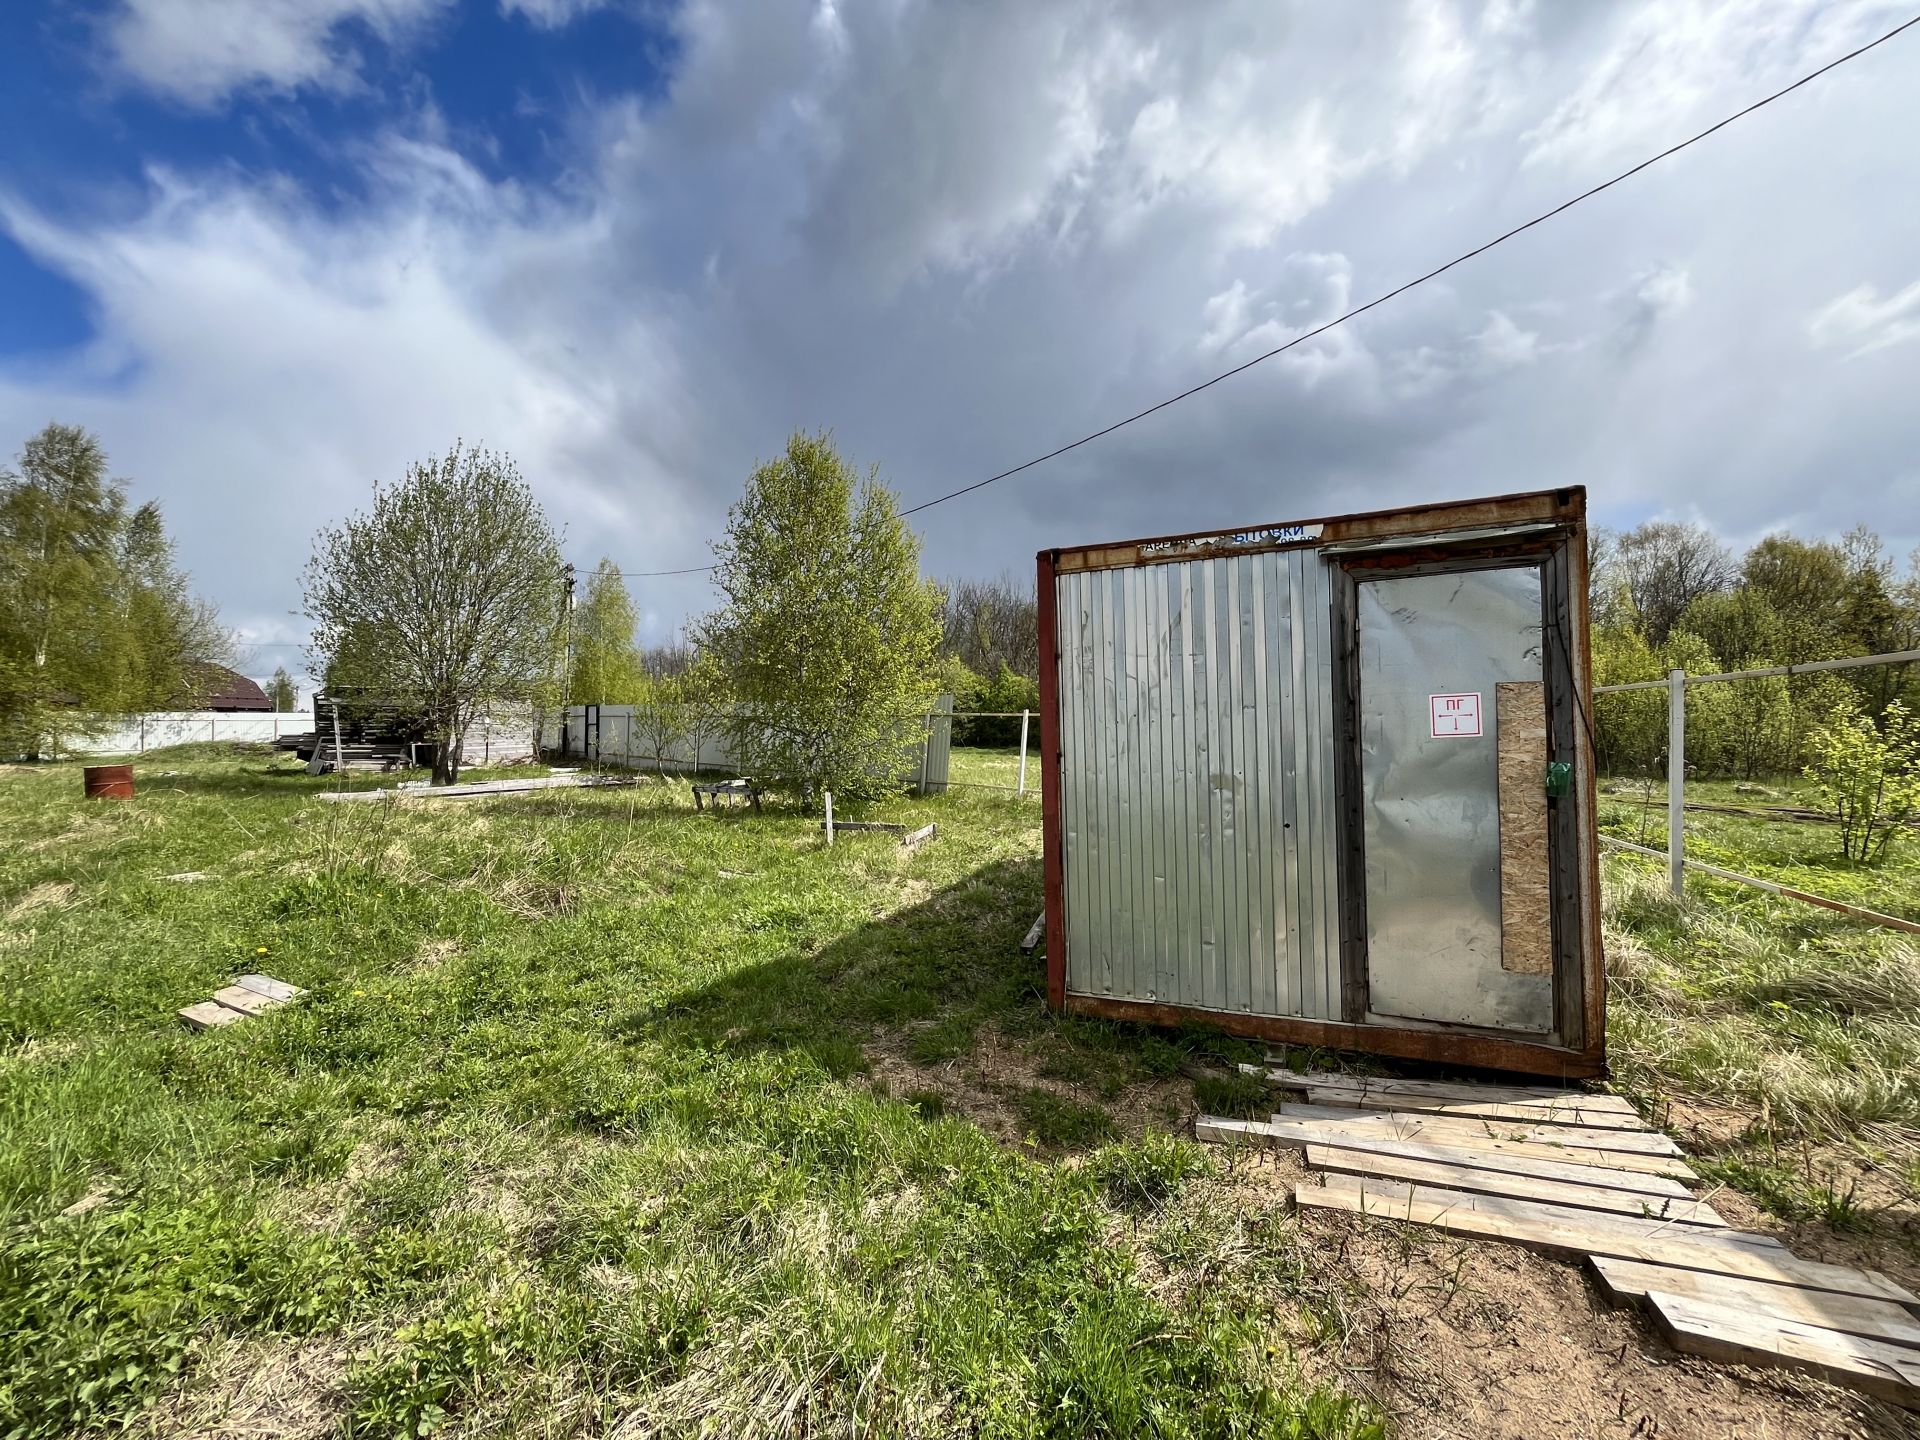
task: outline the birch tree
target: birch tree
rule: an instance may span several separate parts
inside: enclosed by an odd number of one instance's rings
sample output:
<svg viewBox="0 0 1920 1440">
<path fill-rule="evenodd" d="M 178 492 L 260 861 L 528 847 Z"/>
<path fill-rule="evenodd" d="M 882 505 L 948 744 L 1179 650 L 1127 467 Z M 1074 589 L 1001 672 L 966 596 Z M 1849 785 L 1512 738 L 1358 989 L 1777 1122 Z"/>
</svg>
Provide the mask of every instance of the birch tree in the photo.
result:
<svg viewBox="0 0 1920 1440">
<path fill-rule="evenodd" d="M 125 482 L 109 478 L 107 457 L 97 438 L 80 427 L 53 423 L 26 443 L 15 468 L 0 470 L 0 748 L 11 754 L 37 755 L 57 750 L 64 739 L 100 728 L 114 717 L 175 704 L 187 692 L 191 664 L 224 660 L 230 647 L 211 607 L 191 596 L 155 502 L 129 508 Z"/>
<path fill-rule="evenodd" d="M 306 610 L 314 625 L 310 668 L 363 703 L 399 706 L 417 715 L 434 750 L 433 783 L 457 781 L 461 741 L 472 722 L 495 705 L 536 705 L 550 698 L 560 659 L 561 567 L 558 543 L 534 495 L 509 457 L 458 443 L 444 456 L 416 462 L 399 482 L 377 490 L 370 511 L 319 533 L 305 576 Z"/>
</svg>

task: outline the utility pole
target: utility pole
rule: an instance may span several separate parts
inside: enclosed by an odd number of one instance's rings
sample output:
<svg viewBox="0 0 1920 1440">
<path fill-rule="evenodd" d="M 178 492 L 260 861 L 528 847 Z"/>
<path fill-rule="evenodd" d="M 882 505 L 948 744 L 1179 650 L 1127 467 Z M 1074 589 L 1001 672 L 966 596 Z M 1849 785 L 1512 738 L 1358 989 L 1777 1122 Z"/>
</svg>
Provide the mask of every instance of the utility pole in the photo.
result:
<svg viewBox="0 0 1920 1440">
<path fill-rule="evenodd" d="M 562 759 L 566 758 L 570 748 L 570 740 L 568 710 L 570 701 L 571 661 L 571 628 L 575 602 L 576 573 L 574 564 L 568 563 L 563 566 L 563 642 L 561 652 L 560 692 L 561 696 L 560 745 Z"/>
</svg>

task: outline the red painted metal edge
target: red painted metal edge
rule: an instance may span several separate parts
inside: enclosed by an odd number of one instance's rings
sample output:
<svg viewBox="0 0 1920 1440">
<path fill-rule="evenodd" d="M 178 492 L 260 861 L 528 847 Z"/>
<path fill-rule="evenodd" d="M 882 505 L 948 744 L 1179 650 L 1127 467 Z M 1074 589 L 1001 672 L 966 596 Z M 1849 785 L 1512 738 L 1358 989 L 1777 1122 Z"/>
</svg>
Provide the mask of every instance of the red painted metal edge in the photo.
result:
<svg viewBox="0 0 1920 1440">
<path fill-rule="evenodd" d="M 1286 1043 L 1362 1052 L 1373 1055 L 1560 1078 L 1593 1078 L 1604 1074 L 1605 1065 L 1592 1055 L 1559 1047 L 1481 1034 L 1254 1015 L 1074 994 L 1066 998 L 1065 1009 L 1072 1013 L 1160 1026 L 1205 1025 L 1232 1034 Z"/>
<path fill-rule="evenodd" d="M 1277 522 L 1288 526 L 1366 527 L 1366 538 L 1391 538 L 1392 530 L 1375 530 L 1381 522 L 1406 520 L 1411 525 L 1452 518 L 1463 529 L 1475 524 L 1532 521 L 1557 522 L 1563 519 L 1573 491 L 1581 492 L 1574 504 L 1577 515 L 1585 516 L 1584 487 L 1572 486 Z M 1060 557 L 1082 557 L 1097 552 L 1133 550 L 1146 545 L 1192 542 L 1264 527 L 1256 525 L 1231 530 L 1196 531 L 1053 548 L 1049 553 L 1057 562 Z M 1278 549 L 1317 549 L 1348 536 L 1322 536 L 1321 538 L 1235 548 L 1234 554 Z M 1168 556 L 1157 562 L 1115 561 L 1108 565 L 1084 566 L 1070 563 L 1067 570 L 1128 568 L 1139 563 L 1176 563 L 1197 557 L 1188 555 Z"/>
<path fill-rule="evenodd" d="M 1053 551 L 1041 551 L 1037 557 L 1037 621 L 1039 632 L 1039 684 L 1041 731 L 1041 776 L 1043 815 L 1043 878 L 1045 898 L 1047 1002 L 1050 1008 L 1060 1009 L 1066 1001 L 1066 948 L 1064 902 L 1064 868 L 1060 765 L 1060 727 L 1055 565 Z"/>
</svg>

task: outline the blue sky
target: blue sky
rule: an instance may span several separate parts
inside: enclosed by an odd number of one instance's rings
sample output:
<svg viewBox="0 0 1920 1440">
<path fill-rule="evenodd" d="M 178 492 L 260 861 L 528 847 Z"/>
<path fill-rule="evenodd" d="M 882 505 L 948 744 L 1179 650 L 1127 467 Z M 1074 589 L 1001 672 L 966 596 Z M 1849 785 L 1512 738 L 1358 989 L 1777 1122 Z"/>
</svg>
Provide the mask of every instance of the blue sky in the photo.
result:
<svg viewBox="0 0 1920 1440">
<path fill-rule="evenodd" d="M 492 181 L 563 187 L 577 158 L 570 130 L 583 110 L 622 99 L 658 100 L 670 74 L 676 38 L 655 12 L 609 5 L 584 9 L 565 24 L 541 24 L 528 13 L 487 4 L 418 7 L 420 20 L 389 33 L 348 9 L 320 42 L 352 57 L 352 84 L 285 87 L 256 80 L 205 93 L 132 80 L 99 62 L 122 8 L 57 0 L 15 0 L 8 10 L 0 53 L 0 132 L 17 138 L 0 151 L 0 185 L 47 214 L 79 224 L 138 201 L 144 180 L 154 166 L 291 182 L 315 205 L 340 213 L 368 202 L 366 178 L 355 150 L 392 127 L 416 124 L 430 110 L 450 146 Z M 0 236 L 0 291 L 10 302 L 0 355 L 21 356 L 65 349 L 93 334 L 84 291 Z M 237 5 L 178 6 L 215 22 Z"/>
<path fill-rule="evenodd" d="M 1879 0 L 1652 0 L 1596 6 L 1429 0 L 1337 7 L 1266 0 L 973 0 L 15 0 L 0 31 L 0 451 L 54 417 L 95 428 L 138 498 L 159 498 L 197 583 L 259 648 L 252 671 L 297 654 L 300 571 L 314 531 L 458 436 L 512 452 L 583 566 L 606 554 L 633 571 L 702 564 L 748 469 L 798 427 L 826 427 L 913 503 L 1022 460 L 1225 368 L 1563 198 L 1906 18 Z M 1025 571 L 1036 548 L 1582 482 L 1604 522 L 1692 518 L 1743 544 L 1776 527 L 1833 534 L 1866 520 L 1902 551 L 1920 543 L 1920 294 L 1920 33 L 1913 33 L 1489 257 L 1141 426 L 921 518 L 931 573 Z M 709 599 L 698 577 L 636 583 L 647 639 L 663 639 Z"/>
</svg>

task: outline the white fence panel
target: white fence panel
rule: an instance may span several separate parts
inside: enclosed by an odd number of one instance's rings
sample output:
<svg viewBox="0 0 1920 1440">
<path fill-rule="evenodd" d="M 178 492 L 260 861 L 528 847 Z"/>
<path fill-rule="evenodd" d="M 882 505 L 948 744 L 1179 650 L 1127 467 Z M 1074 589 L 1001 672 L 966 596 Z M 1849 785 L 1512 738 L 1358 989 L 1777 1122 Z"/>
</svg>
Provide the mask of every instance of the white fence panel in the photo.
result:
<svg viewBox="0 0 1920 1440">
<path fill-rule="evenodd" d="M 252 712 L 178 711 L 149 713 L 125 718 L 111 729 L 96 735 L 73 738 L 64 748 L 74 753 L 92 755 L 140 753 L 167 746 L 206 741 L 269 742 L 285 735 L 304 733 L 315 728 L 311 712 Z"/>
<path fill-rule="evenodd" d="M 565 721 L 565 756 L 638 769 L 656 769 L 679 773 L 708 772 L 739 774 L 741 770 L 735 750 L 716 722 L 656 754 L 635 714 L 635 707 L 627 705 L 569 706 Z M 949 784 L 953 697 L 940 696 L 935 712 L 926 717 L 927 731 L 912 763 L 912 772 L 920 793 L 944 792 Z"/>
</svg>

